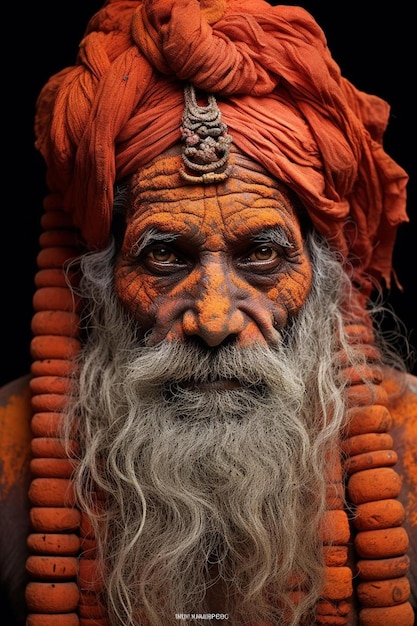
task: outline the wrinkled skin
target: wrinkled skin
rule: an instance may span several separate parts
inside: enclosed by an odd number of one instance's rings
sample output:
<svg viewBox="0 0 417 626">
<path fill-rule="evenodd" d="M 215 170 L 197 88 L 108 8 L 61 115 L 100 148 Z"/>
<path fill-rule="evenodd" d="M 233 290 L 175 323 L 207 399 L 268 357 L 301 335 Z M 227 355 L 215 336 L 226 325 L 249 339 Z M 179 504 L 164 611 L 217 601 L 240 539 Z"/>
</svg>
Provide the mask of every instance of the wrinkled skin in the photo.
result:
<svg viewBox="0 0 417 626">
<path fill-rule="evenodd" d="M 165 340 L 183 340 L 188 337 L 197 338 L 210 348 L 232 339 L 243 346 L 258 343 L 275 344 L 289 319 L 297 313 L 308 295 L 311 283 L 311 269 L 293 204 L 283 187 L 267 176 L 260 175 L 258 180 L 233 180 L 228 184 L 192 187 L 182 184 L 180 188 L 154 192 L 149 202 L 148 194 L 135 190 L 135 205 L 128 221 L 121 251 L 117 260 L 115 275 L 115 289 L 122 303 L 137 320 L 150 346 Z"/>
</svg>

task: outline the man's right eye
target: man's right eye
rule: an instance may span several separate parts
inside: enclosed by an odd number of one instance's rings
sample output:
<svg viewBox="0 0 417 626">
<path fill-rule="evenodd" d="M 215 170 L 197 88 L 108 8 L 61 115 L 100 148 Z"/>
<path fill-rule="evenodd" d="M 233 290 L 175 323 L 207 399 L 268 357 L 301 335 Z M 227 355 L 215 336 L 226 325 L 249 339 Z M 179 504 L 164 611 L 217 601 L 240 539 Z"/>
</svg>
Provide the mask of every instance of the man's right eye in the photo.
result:
<svg viewBox="0 0 417 626">
<path fill-rule="evenodd" d="M 166 264 L 170 264 L 174 263 L 177 264 L 181 262 L 179 258 L 172 250 L 165 246 L 161 245 L 148 251 L 144 258 L 152 262 L 162 263 Z"/>
<path fill-rule="evenodd" d="M 177 251 L 166 245 L 161 244 L 159 245 L 155 245 L 143 251 L 139 258 L 140 262 L 151 272 L 161 273 L 182 270 L 189 265 L 184 257 L 178 255 Z"/>
</svg>

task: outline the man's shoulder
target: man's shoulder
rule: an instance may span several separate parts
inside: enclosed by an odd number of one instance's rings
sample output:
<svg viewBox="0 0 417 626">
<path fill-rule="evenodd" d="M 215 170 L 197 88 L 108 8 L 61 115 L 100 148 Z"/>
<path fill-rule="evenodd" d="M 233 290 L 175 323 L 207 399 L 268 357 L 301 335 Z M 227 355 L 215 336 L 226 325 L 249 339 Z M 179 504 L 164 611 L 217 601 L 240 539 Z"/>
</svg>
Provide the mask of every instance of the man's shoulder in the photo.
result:
<svg viewBox="0 0 417 626">
<path fill-rule="evenodd" d="M 0 500 L 6 498 L 14 485 L 22 481 L 27 472 L 27 467 L 29 458 L 31 434 L 30 426 L 31 414 L 31 395 L 29 385 L 30 376 L 24 376 L 7 384 L 0 388 L 0 458 L 1 462 L 0 471 Z"/>
<path fill-rule="evenodd" d="M 0 408 L 3 408 L 5 406 L 16 397 L 21 397 L 29 392 L 29 382 L 31 377 L 29 374 L 24 376 L 17 378 L 7 383 L 0 387 Z"/>
<path fill-rule="evenodd" d="M 383 384 L 388 394 L 389 400 L 389 407 L 393 418 L 396 424 L 405 424 L 417 421 L 417 376 L 410 374 L 401 374 L 394 370 L 386 370 Z"/>
<path fill-rule="evenodd" d="M 1 442 L 7 434 L 14 439 L 17 436 L 24 436 L 27 429 L 25 425 L 27 425 L 31 415 L 31 395 L 29 383 L 30 381 L 30 374 L 16 379 L 8 383 L 0 388 L 0 431 L 2 434 Z"/>
<path fill-rule="evenodd" d="M 26 539 L 30 531 L 30 524 L 28 490 L 30 478 L 29 472 L 31 433 L 30 427 L 32 411 L 31 406 L 31 395 L 29 385 L 30 376 L 24 376 L 7 384 L 0 388 L 0 525 L 0 577 L 2 581 L 2 595 L 0 599 L 0 612 L 15 623 L 23 624 L 24 596 L 26 577 L 25 563 L 28 555 Z"/>
<path fill-rule="evenodd" d="M 401 377 L 395 372 L 391 372 L 385 377 L 384 386 L 388 393 L 390 402 L 389 407 L 392 419 L 392 426 L 390 433 L 393 439 L 393 448 L 398 456 L 398 460 L 394 468 L 401 478 L 402 487 L 399 499 L 403 505 L 405 518 L 403 525 L 409 536 L 409 546 L 408 553 L 411 559 L 410 569 L 408 575 L 412 592 L 412 606 L 417 607 L 417 495 L 417 377 L 409 374 Z"/>
<path fill-rule="evenodd" d="M 388 407 L 392 418 L 392 427 L 390 432 L 394 439 L 395 449 L 400 457 L 400 463 L 412 481 L 417 487 L 417 465 L 416 460 L 417 456 L 417 377 L 410 374 L 400 374 L 396 371 L 388 370 L 385 375 L 383 384 L 388 395 L 389 403 Z"/>
</svg>

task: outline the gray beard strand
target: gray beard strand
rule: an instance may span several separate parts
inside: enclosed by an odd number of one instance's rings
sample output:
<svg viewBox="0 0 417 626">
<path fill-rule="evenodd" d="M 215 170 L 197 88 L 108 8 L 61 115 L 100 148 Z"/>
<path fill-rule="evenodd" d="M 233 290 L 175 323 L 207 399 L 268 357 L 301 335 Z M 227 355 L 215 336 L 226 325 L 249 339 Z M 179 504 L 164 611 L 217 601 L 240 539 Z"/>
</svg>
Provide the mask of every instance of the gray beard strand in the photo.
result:
<svg viewBox="0 0 417 626">
<path fill-rule="evenodd" d="M 334 356 L 344 337 L 339 295 L 350 285 L 340 267 L 322 247 L 311 243 L 316 282 L 299 317 L 284 334 L 282 344 L 273 349 L 256 346 L 242 350 L 230 345 L 215 352 L 189 345 L 172 343 L 149 348 L 137 341 L 138 328 L 117 303 L 112 287 L 112 249 L 85 261 L 82 295 L 96 304 L 91 308 L 89 337 L 80 360 L 78 391 L 67 411 L 67 433 L 75 421 L 83 450 L 75 480 L 80 508 L 96 520 L 90 492 L 98 486 L 107 496 L 106 509 L 95 523 L 99 553 L 105 573 L 106 597 L 112 624 L 127 626 L 140 623 L 138 615 L 142 609 L 151 626 L 178 626 L 177 614 L 209 613 L 207 590 L 218 578 L 227 592 L 220 611 L 229 615 L 228 623 L 241 626 L 266 620 L 274 626 L 308 624 L 322 584 L 323 564 L 318 529 L 325 507 L 325 460 L 327 451 L 337 443 L 345 414 L 343 391 L 334 366 Z M 204 391 L 178 384 L 185 381 L 206 381 L 215 377 L 237 378 L 243 386 L 234 390 Z M 305 599 L 297 606 L 289 605 L 288 590 L 295 575 L 302 583 Z M 192 624 L 208 623 L 196 617 Z"/>
</svg>

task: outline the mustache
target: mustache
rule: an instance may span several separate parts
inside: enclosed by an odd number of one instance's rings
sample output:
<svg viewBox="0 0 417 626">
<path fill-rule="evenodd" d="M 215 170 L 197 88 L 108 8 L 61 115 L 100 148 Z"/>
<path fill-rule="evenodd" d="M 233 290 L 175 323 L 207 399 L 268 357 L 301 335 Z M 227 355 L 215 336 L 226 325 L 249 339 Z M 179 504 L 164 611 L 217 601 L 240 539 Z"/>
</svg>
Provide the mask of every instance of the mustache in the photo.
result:
<svg viewBox="0 0 417 626">
<path fill-rule="evenodd" d="M 209 385 L 221 381 L 237 382 L 241 385 L 247 387 L 264 387 L 274 382 L 279 364 L 289 359 L 282 347 L 255 346 L 242 348 L 235 344 L 229 344 L 215 348 L 206 348 L 196 343 L 192 343 L 169 341 L 151 347 L 143 346 L 134 348 L 129 360 L 124 365 L 125 370 L 124 375 L 127 379 L 131 377 L 140 378 L 142 384 L 172 385 L 177 383 L 191 388 L 195 385 Z"/>
</svg>

